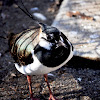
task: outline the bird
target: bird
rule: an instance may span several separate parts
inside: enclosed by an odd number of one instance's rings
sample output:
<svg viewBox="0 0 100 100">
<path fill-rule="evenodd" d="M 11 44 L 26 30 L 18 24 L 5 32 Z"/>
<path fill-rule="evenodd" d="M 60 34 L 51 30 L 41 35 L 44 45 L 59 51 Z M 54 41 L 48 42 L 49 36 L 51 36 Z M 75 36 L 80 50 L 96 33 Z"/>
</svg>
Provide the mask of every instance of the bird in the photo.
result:
<svg viewBox="0 0 100 100">
<path fill-rule="evenodd" d="M 16 34 L 10 34 L 8 44 L 9 42 L 9 49 L 12 56 L 15 61 L 15 66 L 18 71 L 27 76 L 27 79 L 29 87 L 30 96 L 31 100 L 40 100 L 36 98 L 34 98 L 32 91 L 32 85 L 31 79 L 32 75 L 44 75 L 44 77 L 48 87 L 50 96 L 49 95 L 49 100 L 57 100 L 53 95 L 52 90 L 51 92 L 50 86 L 48 81 L 48 77 L 47 74 L 60 68 L 66 64 L 73 56 L 73 46 L 72 44 L 64 34 L 59 30 L 56 27 L 50 26 L 46 24 L 40 22 L 39 21 L 38 26 L 34 27 L 35 28 L 28 29 L 20 33 Z M 26 12 L 28 11 L 25 12 L 28 14 L 30 14 Z M 32 18 L 33 20 L 33 17 Z"/>
</svg>

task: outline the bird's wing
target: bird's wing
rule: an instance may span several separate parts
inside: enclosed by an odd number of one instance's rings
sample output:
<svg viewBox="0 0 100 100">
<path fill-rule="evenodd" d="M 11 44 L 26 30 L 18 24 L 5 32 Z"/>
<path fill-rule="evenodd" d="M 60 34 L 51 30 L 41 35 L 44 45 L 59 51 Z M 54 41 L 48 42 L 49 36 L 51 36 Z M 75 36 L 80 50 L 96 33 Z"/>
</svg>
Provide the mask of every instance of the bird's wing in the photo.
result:
<svg viewBox="0 0 100 100">
<path fill-rule="evenodd" d="M 32 51 L 37 44 L 38 44 L 39 40 L 39 34 L 41 33 L 41 29 L 39 26 L 38 28 L 30 29 L 27 30 L 15 35 L 11 36 L 10 40 L 9 38 L 10 41 L 9 42 L 11 54 L 12 54 L 15 60 L 15 62 L 19 63 L 23 65 L 25 65 L 33 62 L 31 51 L 31 49 Z"/>
</svg>

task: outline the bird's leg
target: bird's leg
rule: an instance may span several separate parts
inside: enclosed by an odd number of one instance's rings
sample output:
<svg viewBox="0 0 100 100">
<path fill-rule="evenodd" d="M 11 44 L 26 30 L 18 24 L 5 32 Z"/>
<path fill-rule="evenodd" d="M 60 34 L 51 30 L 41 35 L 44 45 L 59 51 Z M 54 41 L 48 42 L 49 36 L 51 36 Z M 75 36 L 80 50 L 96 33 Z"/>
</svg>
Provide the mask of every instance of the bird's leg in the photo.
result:
<svg viewBox="0 0 100 100">
<path fill-rule="evenodd" d="M 56 99 L 55 99 L 50 88 L 50 86 L 48 82 L 48 79 L 47 74 L 44 75 L 45 81 L 47 84 L 49 91 L 50 95 L 49 100 L 58 100 Z"/>
<path fill-rule="evenodd" d="M 31 96 L 30 95 L 31 100 L 38 100 L 40 99 L 33 98 L 32 88 L 31 83 L 31 76 L 27 75 L 27 79 L 28 81 L 30 94 Z"/>
<path fill-rule="evenodd" d="M 31 83 L 31 76 L 27 75 L 27 80 L 29 85 L 29 89 L 31 97 L 32 99 L 33 96 Z"/>
</svg>

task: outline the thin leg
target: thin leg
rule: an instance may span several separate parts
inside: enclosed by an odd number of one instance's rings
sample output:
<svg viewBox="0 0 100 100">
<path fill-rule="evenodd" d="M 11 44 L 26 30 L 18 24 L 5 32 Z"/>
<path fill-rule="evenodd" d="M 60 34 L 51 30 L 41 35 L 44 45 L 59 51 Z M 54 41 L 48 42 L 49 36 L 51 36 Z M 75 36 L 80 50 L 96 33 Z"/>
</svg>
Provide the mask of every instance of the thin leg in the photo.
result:
<svg viewBox="0 0 100 100">
<path fill-rule="evenodd" d="M 50 95 L 49 100 L 58 100 L 56 99 L 55 99 L 50 88 L 50 86 L 48 82 L 48 78 L 46 73 L 44 76 L 45 77 L 45 81 L 47 84 L 49 91 Z"/>
<path fill-rule="evenodd" d="M 30 95 L 31 100 L 40 100 L 38 99 L 33 98 L 32 88 L 31 83 L 31 76 L 27 75 L 27 79 L 28 81 L 30 94 L 31 96 Z"/>
<path fill-rule="evenodd" d="M 29 89 L 31 97 L 32 99 L 33 96 L 31 83 L 31 76 L 27 75 L 27 80 L 29 85 Z"/>
</svg>

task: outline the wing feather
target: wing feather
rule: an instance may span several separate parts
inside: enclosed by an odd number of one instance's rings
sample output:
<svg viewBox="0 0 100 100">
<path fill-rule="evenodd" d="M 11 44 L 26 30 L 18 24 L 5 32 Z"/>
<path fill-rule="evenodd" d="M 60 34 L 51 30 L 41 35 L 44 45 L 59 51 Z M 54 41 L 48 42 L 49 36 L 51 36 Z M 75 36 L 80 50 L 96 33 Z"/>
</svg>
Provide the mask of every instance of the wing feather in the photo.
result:
<svg viewBox="0 0 100 100">
<path fill-rule="evenodd" d="M 10 49 L 11 53 L 13 56 L 13 57 L 17 63 L 24 65 L 28 64 L 33 62 L 31 51 L 32 50 L 34 50 L 35 46 L 38 44 L 39 40 L 39 34 L 41 33 L 41 29 L 39 26 L 38 28 L 30 29 L 27 30 L 15 35 L 11 36 L 9 46 L 10 44 Z"/>
</svg>

